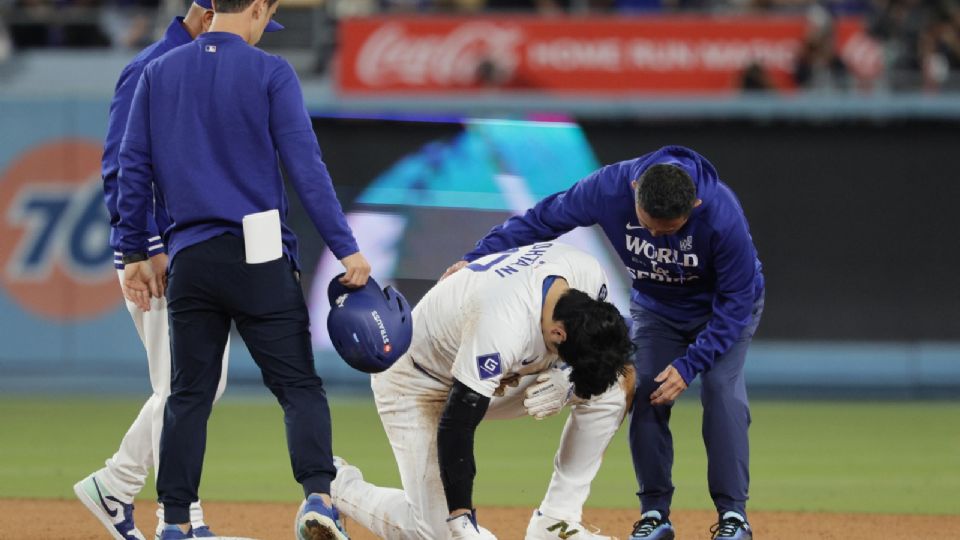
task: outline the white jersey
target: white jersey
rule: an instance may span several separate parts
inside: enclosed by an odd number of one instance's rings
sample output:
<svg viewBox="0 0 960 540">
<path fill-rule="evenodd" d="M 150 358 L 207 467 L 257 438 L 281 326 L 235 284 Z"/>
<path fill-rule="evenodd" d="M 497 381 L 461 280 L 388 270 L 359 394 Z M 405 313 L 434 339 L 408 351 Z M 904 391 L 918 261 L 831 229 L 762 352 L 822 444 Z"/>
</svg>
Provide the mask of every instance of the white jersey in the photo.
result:
<svg viewBox="0 0 960 540">
<path fill-rule="evenodd" d="M 552 275 L 565 279 L 571 288 L 580 290 L 595 299 L 605 300 L 607 292 L 607 278 L 598 261 L 586 253 L 568 245 L 544 242 L 480 258 L 433 287 L 413 310 L 413 339 L 408 353 L 417 367 L 431 376 L 452 386 L 454 378 L 483 396 L 492 396 L 504 377 L 536 373 L 547 369 L 557 361 L 557 356 L 547 351 L 541 329 L 544 281 Z"/>
</svg>

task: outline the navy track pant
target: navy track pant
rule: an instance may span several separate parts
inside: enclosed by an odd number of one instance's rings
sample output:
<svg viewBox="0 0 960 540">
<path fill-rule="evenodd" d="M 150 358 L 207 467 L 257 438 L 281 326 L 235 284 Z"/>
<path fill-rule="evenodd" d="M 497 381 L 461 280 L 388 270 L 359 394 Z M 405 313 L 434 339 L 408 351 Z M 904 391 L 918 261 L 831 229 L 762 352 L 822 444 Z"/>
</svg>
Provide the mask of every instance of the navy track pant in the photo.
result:
<svg viewBox="0 0 960 540">
<path fill-rule="evenodd" d="M 634 360 L 637 378 L 637 388 L 632 407 L 629 430 L 629 442 L 639 489 L 638 494 L 643 512 L 657 510 L 668 517 L 674 490 L 671 475 L 674 452 L 669 423 L 672 405 L 652 406 L 649 397 L 659 384 L 652 379 L 675 360 L 682 356 L 710 320 L 710 316 L 690 321 L 678 322 L 667 319 L 631 302 L 631 339 L 637 348 Z M 764 300 L 762 296 L 753 306 L 752 321 L 729 351 L 717 359 L 713 367 L 700 375 L 703 413 L 702 434 L 708 457 L 708 483 L 711 497 L 719 513 L 734 511 L 746 516 L 749 481 L 749 452 L 748 429 L 751 420 L 743 371 L 747 351 L 762 314 Z"/>
<path fill-rule="evenodd" d="M 206 441 L 206 428 L 221 370 L 221 359 L 232 321 L 262 373 L 264 382 L 283 407 L 287 441 L 294 476 L 306 493 L 327 493 L 335 472 L 332 460 L 330 413 L 322 381 L 315 371 L 309 328 L 309 316 L 297 275 L 287 257 L 261 264 L 245 264 L 243 239 L 225 234 L 184 249 L 176 255 L 170 269 L 167 291 L 172 363 L 171 393 L 165 408 L 157 483 L 159 501 L 164 504 L 166 523 L 185 523 L 189 521 L 189 505 L 197 500 Z"/>
</svg>

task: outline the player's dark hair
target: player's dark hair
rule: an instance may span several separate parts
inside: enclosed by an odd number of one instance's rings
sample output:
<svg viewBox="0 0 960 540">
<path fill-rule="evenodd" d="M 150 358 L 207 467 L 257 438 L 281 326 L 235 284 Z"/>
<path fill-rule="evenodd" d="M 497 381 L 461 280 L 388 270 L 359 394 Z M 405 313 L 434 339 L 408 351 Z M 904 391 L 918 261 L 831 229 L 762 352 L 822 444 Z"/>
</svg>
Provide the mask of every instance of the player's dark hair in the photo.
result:
<svg viewBox="0 0 960 540">
<path fill-rule="evenodd" d="M 682 167 L 666 164 L 657 164 L 650 167 L 639 177 L 635 194 L 636 202 L 647 214 L 656 219 L 674 219 L 688 216 L 691 212 L 696 199 L 696 186 L 687 172 Z"/>
<path fill-rule="evenodd" d="M 565 341 L 558 346 L 559 357 L 572 367 L 570 380 L 573 384 L 575 394 L 584 399 L 603 393 L 626 371 L 633 349 L 624 320 L 615 306 L 607 302 L 595 300 L 580 290 L 568 289 L 558 300 L 553 312 L 552 319 L 563 323 L 567 336 Z"/>
<path fill-rule="evenodd" d="M 254 0 L 214 0 L 214 5 L 216 13 L 239 13 L 243 11 L 252 4 Z M 276 3 L 278 0 L 267 0 L 267 6 L 269 7 Z"/>
</svg>

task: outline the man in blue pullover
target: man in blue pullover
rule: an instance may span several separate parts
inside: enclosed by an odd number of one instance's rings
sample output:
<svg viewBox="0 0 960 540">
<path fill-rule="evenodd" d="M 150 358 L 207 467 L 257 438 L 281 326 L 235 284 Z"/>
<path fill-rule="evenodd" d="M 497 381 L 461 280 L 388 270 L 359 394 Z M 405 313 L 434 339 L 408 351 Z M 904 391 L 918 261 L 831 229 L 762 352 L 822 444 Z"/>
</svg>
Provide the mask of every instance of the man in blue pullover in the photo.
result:
<svg viewBox="0 0 960 540">
<path fill-rule="evenodd" d="M 163 412 L 170 385 L 170 355 L 166 306 L 164 298 L 154 298 L 150 312 L 143 311 L 130 301 L 126 303 L 147 354 L 148 372 L 153 392 L 124 436 L 115 454 L 106 461 L 105 466 L 75 484 L 74 490 L 79 499 L 117 540 L 140 540 L 144 538 L 133 521 L 133 501 L 142 489 L 151 467 L 156 471 L 159 458 L 159 442 L 163 420 Z M 110 245 L 115 251 L 115 265 L 122 283 L 123 265 L 120 259 L 118 222 L 120 218 L 117 207 L 120 144 L 127 124 L 130 107 L 139 78 L 148 63 L 176 47 L 188 43 L 208 29 L 214 15 L 211 0 L 195 0 L 184 17 L 175 17 L 160 40 L 141 51 L 121 72 L 110 107 L 108 126 L 102 159 L 102 175 L 105 200 L 111 223 Z M 163 208 L 155 204 L 148 207 L 148 225 L 150 232 L 148 252 L 150 262 L 163 289 L 168 261 L 161 235 L 169 221 Z M 204 523 L 199 501 L 191 505 L 190 517 L 195 536 L 213 536 Z M 222 373 L 216 396 L 221 395 L 225 387 L 229 344 L 224 351 Z M 279 24 L 272 22 L 267 31 L 282 29 Z M 162 523 L 164 513 L 161 507 L 157 514 Z"/>
<path fill-rule="evenodd" d="M 744 213 L 734 194 L 704 157 L 685 147 L 669 146 L 638 158 L 603 167 L 565 191 L 547 197 L 525 213 L 493 228 L 462 261 L 448 268 L 446 276 L 481 256 L 557 237 L 577 227 L 599 224 L 620 256 L 634 282 L 631 295 L 632 339 L 638 350 L 634 358 L 637 382 L 630 425 L 630 446 L 638 483 L 642 514 L 630 536 L 631 540 L 673 540 L 675 533 L 668 517 L 674 488 L 671 478 L 673 447 L 669 424 L 672 403 L 699 374 L 702 384 L 703 436 L 708 456 L 708 486 L 720 517 L 711 537 L 740 540 L 753 538 L 746 516 L 749 479 L 748 427 L 750 420 L 743 370 L 746 353 L 763 310 L 764 280 Z"/>
<path fill-rule="evenodd" d="M 149 208 L 155 201 L 165 209 L 170 221 L 162 235 L 170 261 L 167 294 L 172 362 L 171 394 L 165 408 L 157 488 L 166 515 L 161 540 L 176 540 L 195 537 L 189 526 L 189 507 L 198 497 L 207 422 L 221 369 L 221 356 L 232 320 L 263 374 L 264 381 L 283 407 L 291 462 L 296 480 L 303 486 L 305 498 L 297 517 L 298 538 L 346 538 L 329 498 L 329 485 L 335 474 L 331 450 L 330 414 L 322 383 L 313 366 L 308 314 L 299 282 L 297 239 L 284 221 L 288 206 L 279 167 L 281 162 L 312 221 L 346 271 L 341 281 L 348 286 L 363 286 L 370 272 L 343 214 L 321 155 L 294 71 L 287 61 L 254 48 L 278 7 L 277 0 L 218 0 L 209 32 L 149 63 L 138 82 L 121 147 L 118 208 L 125 296 L 146 312 L 162 287 L 148 260 L 151 233 Z M 246 263 L 242 218 L 271 210 L 279 211 L 282 257 L 256 264 Z"/>
</svg>

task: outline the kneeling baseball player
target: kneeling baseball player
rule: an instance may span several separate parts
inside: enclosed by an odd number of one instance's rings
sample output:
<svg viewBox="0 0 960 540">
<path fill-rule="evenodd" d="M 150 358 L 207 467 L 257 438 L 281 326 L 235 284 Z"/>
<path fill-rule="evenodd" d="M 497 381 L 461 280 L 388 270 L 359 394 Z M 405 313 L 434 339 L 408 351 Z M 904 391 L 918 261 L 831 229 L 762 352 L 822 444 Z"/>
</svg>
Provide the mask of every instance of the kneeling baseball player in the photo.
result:
<svg viewBox="0 0 960 540">
<path fill-rule="evenodd" d="M 371 376 L 375 402 L 398 464 L 403 490 L 380 487 L 365 482 L 359 469 L 341 460 L 330 493 L 340 511 L 382 538 L 393 540 L 496 538 L 478 523 L 472 500 L 473 481 L 476 474 L 473 447 L 475 429 L 483 418 L 514 418 L 529 414 L 539 418 L 556 413 L 569 403 L 572 409 L 563 431 L 553 473 L 545 498 L 530 519 L 525 539 L 609 539 L 582 526 L 582 508 L 604 452 L 628 410 L 634 384 L 629 361 L 632 348 L 624 321 L 614 305 L 604 302 L 607 289 L 605 273 L 596 259 L 570 246 L 553 242 L 532 245 L 484 257 L 432 287 L 413 311 L 413 338 L 408 351 L 388 370 Z M 349 340 L 349 329 L 330 328 L 333 340 L 342 332 Z"/>
</svg>

